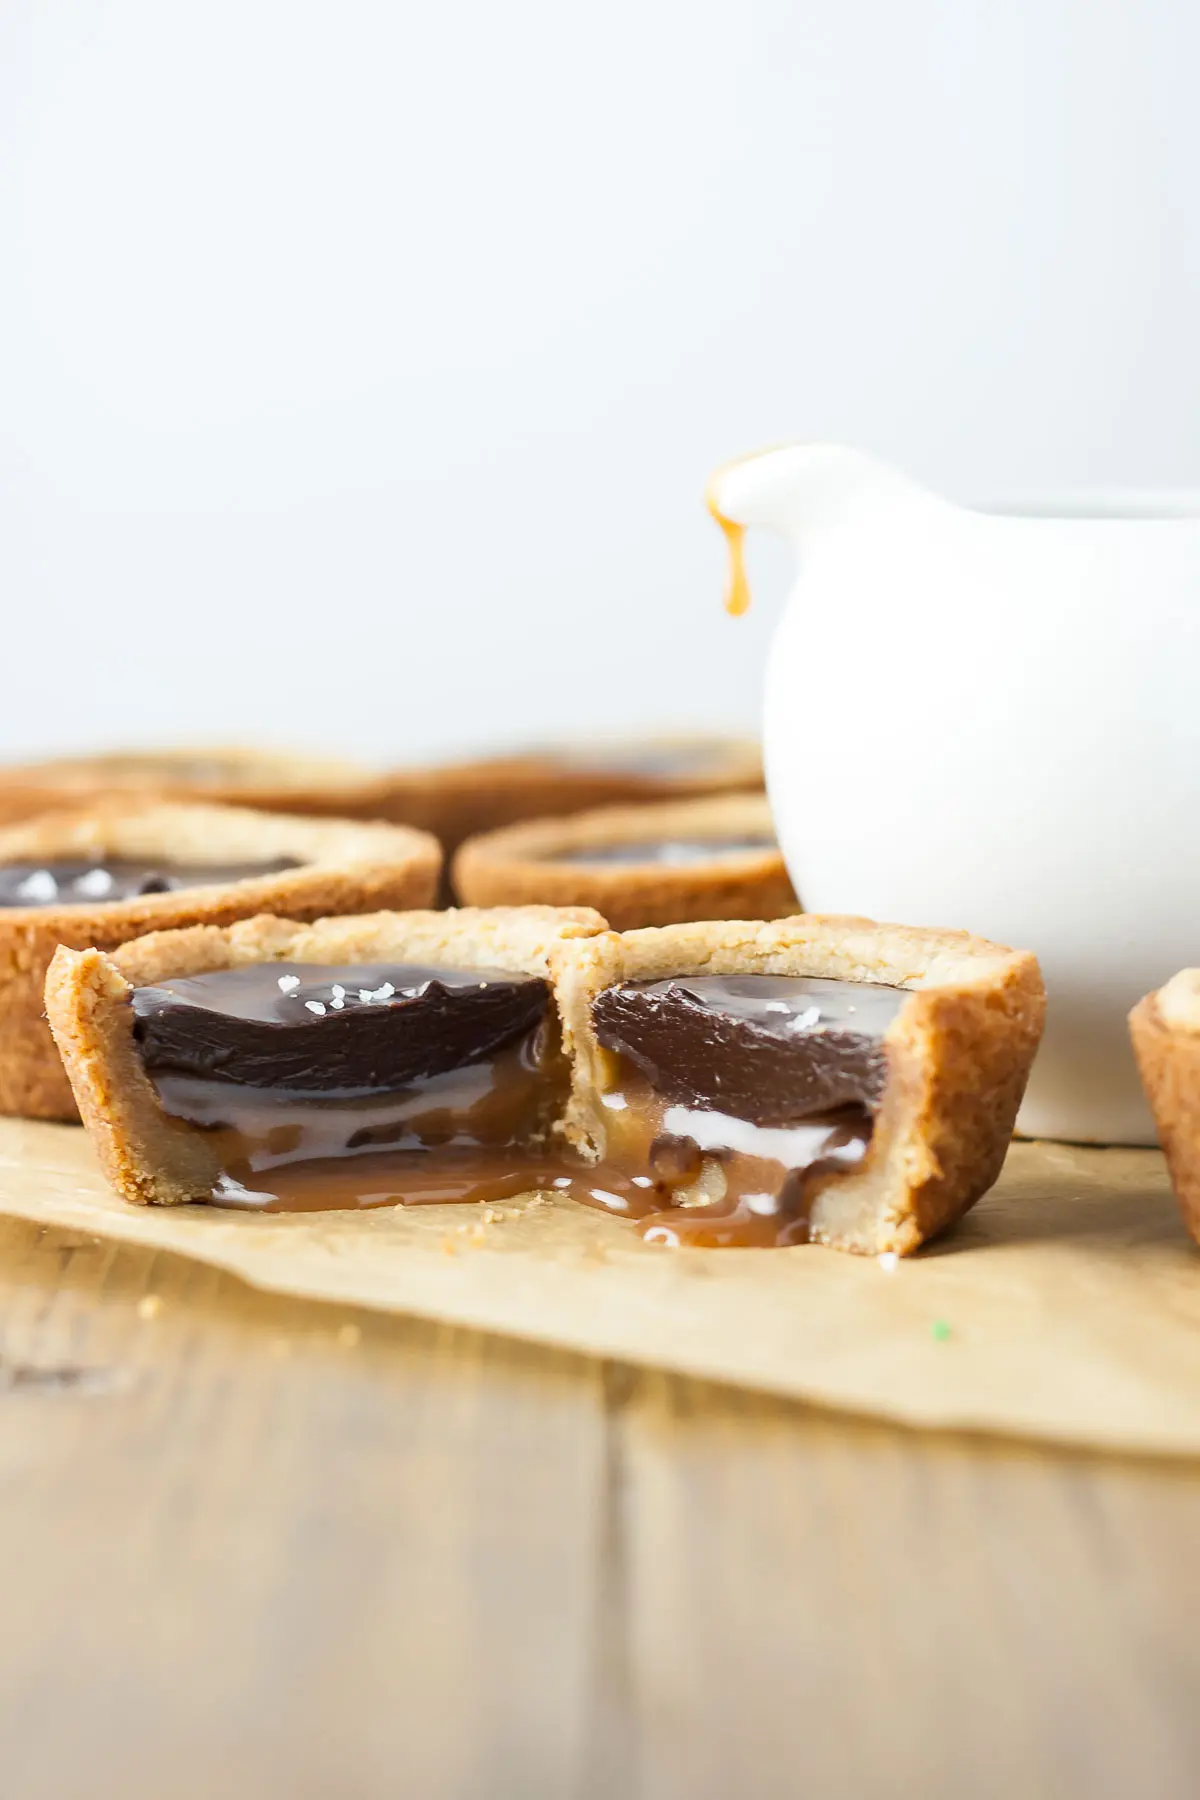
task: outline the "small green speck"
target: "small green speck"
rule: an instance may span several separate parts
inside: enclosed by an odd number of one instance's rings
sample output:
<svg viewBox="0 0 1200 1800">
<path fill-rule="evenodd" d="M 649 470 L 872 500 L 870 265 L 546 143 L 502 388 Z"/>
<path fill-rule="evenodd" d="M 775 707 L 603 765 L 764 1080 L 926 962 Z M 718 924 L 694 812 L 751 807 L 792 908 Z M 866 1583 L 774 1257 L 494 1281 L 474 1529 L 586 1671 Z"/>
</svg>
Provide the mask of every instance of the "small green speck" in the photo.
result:
<svg viewBox="0 0 1200 1800">
<path fill-rule="evenodd" d="M 951 1336 L 951 1326 L 946 1320 L 938 1319 L 933 1322 L 931 1330 L 932 1337 L 935 1342 L 946 1342 Z"/>
</svg>

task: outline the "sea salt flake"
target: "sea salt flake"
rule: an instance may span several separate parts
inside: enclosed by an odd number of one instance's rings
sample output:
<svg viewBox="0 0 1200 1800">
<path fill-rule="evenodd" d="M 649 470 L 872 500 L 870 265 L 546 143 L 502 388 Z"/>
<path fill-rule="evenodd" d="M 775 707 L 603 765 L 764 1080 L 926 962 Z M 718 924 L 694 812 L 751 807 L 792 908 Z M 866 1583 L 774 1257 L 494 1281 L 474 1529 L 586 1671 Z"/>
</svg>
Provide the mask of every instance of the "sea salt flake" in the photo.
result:
<svg viewBox="0 0 1200 1800">
<path fill-rule="evenodd" d="M 326 1012 L 326 1007 L 323 1002 L 316 1000 L 308 1000 L 304 1002 L 306 1009 L 316 1015 L 324 1016 Z"/>
<path fill-rule="evenodd" d="M 88 871 L 78 879 L 75 885 L 78 893 L 90 898 L 98 898 L 110 893 L 114 886 L 114 878 L 108 870 L 103 868 L 97 868 Z"/>
<path fill-rule="evenodd" d="M 769 1012 L 785 1014 L 789 1011 L 788 1003 L 781 1001 L 767 1001 L 765 1010 Z"/>
<path fill-rule="evenodd" d="M 285 975 L 277 978 L 277 985 L 283 993 L 289 994 L 295 991 L 301 984 L 300 977 L 293 975 Z"/>
<path fill-rule="evenodd" d="M 891 1251 L 886 1251 L 878 1255 L 878 1265 L 883 1272 L 890 1274 L 897 1271 L 899 1260 L 898 1253 Z"/>
<path fill-rule="evenodd" d="M 36 870 L 22 880 L 16 890 L 19 898 L 38 903 L 54 900 L 58 895 L 58 885 L 54 876 L 47 870 Z"/>
<path fill-rule="evenodd" d="M 820 1008 L 812 1005 L 803 1012 L 796 1015 L 790 1022 L 789 1029 L 794 1032 L 803 1032 L 811 1029 L 820 1022 L 821 1016 Z"/>
<path fill-rule="evenodd" d="M 335 1003 L 344 1002 L 346 991 L 344 987 L 337 983 L 331 985 L 331 993 Z"/>
<path fill-rule="evenodd" d="M 333 1010 L 340 1010 L 344 1008 L 345 1002 L 344 996 L 335 994 L 330 1003 Z"/>
</svg>

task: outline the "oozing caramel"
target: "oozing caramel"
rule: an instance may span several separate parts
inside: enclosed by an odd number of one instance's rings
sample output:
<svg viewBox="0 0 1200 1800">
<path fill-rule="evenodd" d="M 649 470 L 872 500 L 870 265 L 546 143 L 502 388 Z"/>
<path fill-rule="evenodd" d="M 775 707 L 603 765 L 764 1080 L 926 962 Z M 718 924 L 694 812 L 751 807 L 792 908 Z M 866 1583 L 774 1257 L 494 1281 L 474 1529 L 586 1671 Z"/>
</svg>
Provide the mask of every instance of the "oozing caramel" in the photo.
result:
<svg viewBox="0 0 1200 1800">
<path fill-rule="evenodd" d="M 706 496 L 706 506 L 725 538 L 729 562 L 729 572 L 725 601 L 726 610 L 733 616 L 740 616 L 747 612 L 751 603 L 751 595 L 745 565 L 745 527 L 730 518 L 722 511 L 716 498 L 715 483 L 710 483 Z"/>
<path fill-rule="evenodd" d="M 787 1129 L 767 1129 L 711 1109 L 694 1109 L 669 1103 L 624 1058 L 612 1057 L 612 1084 L 602 1096 L 604 1156 L 587 1193 L 571 1187 L 574 1198 L 605 1206 L 604 1189 L 611 1189 L 613 1203 L 606 1207 L 636 1221 L 640 1234 L 649 1242 L 704 1247 L 770 1247 L 800 1244 L 808 1241 L 812 1206 L 824 1181 L 853 1169 L 865 1156 L 871 1136 L 871 1115 L 855 1105 L 813 1116 Z"/>
</svg>

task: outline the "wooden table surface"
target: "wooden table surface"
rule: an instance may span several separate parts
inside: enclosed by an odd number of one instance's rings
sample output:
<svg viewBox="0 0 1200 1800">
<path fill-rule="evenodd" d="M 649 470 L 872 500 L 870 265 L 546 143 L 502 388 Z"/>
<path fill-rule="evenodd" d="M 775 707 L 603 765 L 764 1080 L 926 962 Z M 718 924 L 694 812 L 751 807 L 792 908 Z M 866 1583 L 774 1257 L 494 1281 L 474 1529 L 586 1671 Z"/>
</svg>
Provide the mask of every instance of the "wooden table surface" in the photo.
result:
<svg viewBox="0 0 1200 1800">
<path fill-rule="evenodd" d="M 201 1265 L 9 1222 L 0 1224 L 0 1786 L 6 1800 L 442 1800 L 755 1800 L 889 1797 L 1154 1800 L 1200 1793 L 1200 1469 L 908 1433 L 736 1392 L 443 1328 L 264 1297 Z"/>
</svg>

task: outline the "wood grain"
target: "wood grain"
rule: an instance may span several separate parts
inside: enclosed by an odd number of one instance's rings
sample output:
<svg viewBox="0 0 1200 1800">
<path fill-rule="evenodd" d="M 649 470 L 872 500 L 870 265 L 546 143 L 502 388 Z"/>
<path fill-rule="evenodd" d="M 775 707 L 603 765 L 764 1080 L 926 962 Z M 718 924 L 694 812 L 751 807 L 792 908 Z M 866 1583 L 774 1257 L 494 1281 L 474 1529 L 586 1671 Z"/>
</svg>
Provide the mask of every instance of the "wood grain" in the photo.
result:
<svg viewBox="0 0 1200 1800">
<path fill-rule="evenodd" d="M 1196 1466 L 1095 1458 L 852 1422 L 787 1403 L 445 1328 L 273 1298 L 187 1260 L 10 1222 L 0 1224 L 0 1730 L 4 1794 L 20 1800 L 325 1800 L 460 1800 L 665 1800 L 1003 1796 L 1191 1799 L 1200 1760 L 1194 1619 L 1200 1596 Z"/>
</svg>

